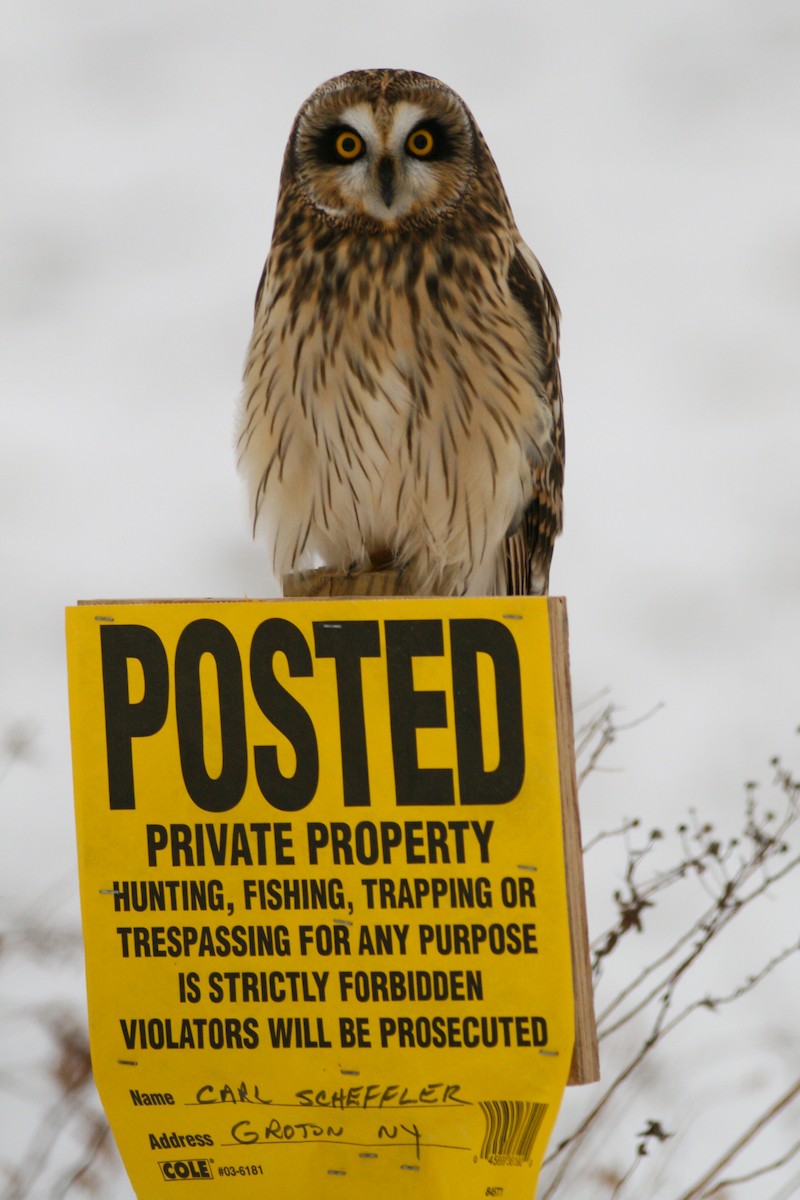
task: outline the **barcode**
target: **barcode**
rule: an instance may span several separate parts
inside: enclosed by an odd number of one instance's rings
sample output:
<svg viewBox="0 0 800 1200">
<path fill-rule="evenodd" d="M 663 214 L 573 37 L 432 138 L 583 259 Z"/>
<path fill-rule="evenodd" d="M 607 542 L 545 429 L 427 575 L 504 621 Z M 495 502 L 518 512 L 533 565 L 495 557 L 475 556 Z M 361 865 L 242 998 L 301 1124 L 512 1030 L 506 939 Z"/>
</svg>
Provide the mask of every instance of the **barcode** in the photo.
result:
<svg viewBox="0 0 800 1200">
<path fill-rule="evenodd" d="M 485 1133 L 480 1157 L 495 1165 L 522 1165 L 530 1161 L 531 1152 L 540 1128 L 547 1112 L 548 1105 L 534 1102 L 506 1100 L 502 1101 L 484 1101 L 478 1102 L 485 1119 Z"/>
</svg>

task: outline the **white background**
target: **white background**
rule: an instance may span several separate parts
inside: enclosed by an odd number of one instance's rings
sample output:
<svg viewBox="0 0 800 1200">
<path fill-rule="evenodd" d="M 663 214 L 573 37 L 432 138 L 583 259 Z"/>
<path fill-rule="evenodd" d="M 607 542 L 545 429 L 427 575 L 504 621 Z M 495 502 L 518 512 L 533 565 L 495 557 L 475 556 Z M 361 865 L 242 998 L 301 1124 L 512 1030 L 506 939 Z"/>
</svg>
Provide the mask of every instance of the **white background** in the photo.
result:
<svg viewBox="0 0 800 1200">
<path fill-rule="evenodd" d="M 0 313 L 0 565 L 0 735 L 16 728 L 33 741 L 0 782 L 0 901 L 6 913 L 77 920 L 62 609 L 80 598 L 276 596 L 263 549 L 251 543 L 245 497 L 233 465 L 234 414 L 255 289 L 270 237 L 282 151 L 296 109 L 321 80 L 356 66 L 406 66 L 435 74 L 461 93 L 479 121 L 500 168 L 521 230 L 547 270 L 563 308 L 563 367 L 567 428 L 566 530 L 556 550 L 551 590 L 569 597 L 575 705 L 608 690 L 625 721 L 663 703 L 658 714 L 626 735 L 608 759 L 620 771 L 596 778 L 583 794 L 584 824 L 596 830 L 633 814 L 670 827 L 694 804 L 734 833 L 740 823 L 745 779 L 768 780 L 773 753 L 798 764 L 796 727 L 800 721 L 798 394 L 800 376 L 800 13 L 794 0 L 609 0 L 451 0 L 358 3 L 180 0 L 4 0 L 0 46 Z M 791 1030 L 791 1006 L 777 998 L 742 1015 L 741 1039 L 761 1054 L 770 1028 Z M 9 1086 L 0 1091 L 0 1156 L 15 1153 L 29 1120 Z M 796 904 L 785 920 L 776 906 L 767 932 L 796 937 Z M 4 983 L 8 1004 L 25 1007 L 22 969 Z M 590 878 L 599 906 L 617 883 Z M 52 986 L 78 992 L 75 971 Z M 747 974 L 747 948 L 738 947 L 738 967 Z M 778 1094 L 765 1067 L 766 1099 Z"/>
</svg>

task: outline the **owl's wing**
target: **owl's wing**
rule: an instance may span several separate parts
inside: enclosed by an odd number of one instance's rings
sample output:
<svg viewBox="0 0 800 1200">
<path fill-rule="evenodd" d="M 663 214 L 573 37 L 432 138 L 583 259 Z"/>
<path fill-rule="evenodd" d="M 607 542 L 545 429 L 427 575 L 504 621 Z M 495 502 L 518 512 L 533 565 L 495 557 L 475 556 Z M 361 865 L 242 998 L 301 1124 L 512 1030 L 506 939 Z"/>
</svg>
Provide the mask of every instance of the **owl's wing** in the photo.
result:
<svg viewBox="0 0 800 1200">
<path fill-rule="evenodd" d="M 558 362 L 559 344 L 559 307 L 553 290 L 537 259 L 525 244 L 520 242 L 509 270 L 508 282 L 512 295 L 522 306 L 531 324 L 532 341 L 541 364 L 541 392 L 551 410 L 553 421 L 553 439 L 549 458 L 532 463 L 531 498 L 518 525 L 507 537 L 505 558 L 507 591 L 509 595 L 546 595 L 554 542 L 562 527 L 562 494 L 565 450 L 561 382 Z"/>
</svg>

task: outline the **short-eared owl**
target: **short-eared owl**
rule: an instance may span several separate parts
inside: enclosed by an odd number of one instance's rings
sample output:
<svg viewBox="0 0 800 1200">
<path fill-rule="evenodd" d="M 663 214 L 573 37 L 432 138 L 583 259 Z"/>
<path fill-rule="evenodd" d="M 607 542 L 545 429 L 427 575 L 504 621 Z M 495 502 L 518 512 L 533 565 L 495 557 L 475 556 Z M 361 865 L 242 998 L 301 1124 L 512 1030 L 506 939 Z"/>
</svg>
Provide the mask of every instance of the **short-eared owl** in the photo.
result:
<svg viewBox="0 0 800 1200">
<path fill-rule="evenodd" d="M 517 230 L 495 163 L 468 108 L 448 86 L 421 73 L 390 69 L 354 71 L 323 84 L 303 105 L 292 128 L 284 160 L 273 240 L 256 299 L 254 329 L 247 360 L 239 436 L 240 463 L 249 485 L 255 523 L 268 525 L 277 575 L 320 561 L 337 570 L 392 564 L 402 569 L 403 590 L 411 594 L 545 594 L 554 539 L 561 527 L 564 448 L 558 354 L 558 305 L 547 278 Z"/>
</svg>

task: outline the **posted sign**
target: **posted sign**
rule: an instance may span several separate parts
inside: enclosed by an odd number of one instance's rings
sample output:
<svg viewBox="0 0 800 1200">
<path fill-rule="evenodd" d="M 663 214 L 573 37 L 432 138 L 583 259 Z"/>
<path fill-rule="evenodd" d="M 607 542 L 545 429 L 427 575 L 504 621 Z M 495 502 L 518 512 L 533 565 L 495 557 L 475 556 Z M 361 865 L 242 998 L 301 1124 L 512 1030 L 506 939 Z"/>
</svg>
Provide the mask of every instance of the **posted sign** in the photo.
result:
<svg viewBox="0 0 800 1200">
<path fill-rule="evenodd" d="M 85 605 L 66 612 L 78 844 L 93 1063 L 97 1085 L 135 1190 L 142 1200 L 172 1194 L 171 1184 L 195 1184 L 189 1196 L 358 1198 L 378 1194 L 390 1200 L 530 1199 L 568 1075 L 574 1032 L 548 607 L 544 599 L 226 602 Z"/>
</svg>

